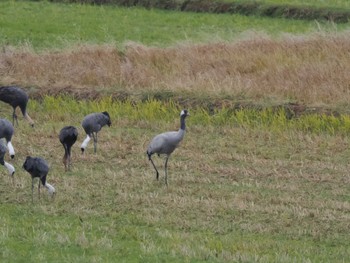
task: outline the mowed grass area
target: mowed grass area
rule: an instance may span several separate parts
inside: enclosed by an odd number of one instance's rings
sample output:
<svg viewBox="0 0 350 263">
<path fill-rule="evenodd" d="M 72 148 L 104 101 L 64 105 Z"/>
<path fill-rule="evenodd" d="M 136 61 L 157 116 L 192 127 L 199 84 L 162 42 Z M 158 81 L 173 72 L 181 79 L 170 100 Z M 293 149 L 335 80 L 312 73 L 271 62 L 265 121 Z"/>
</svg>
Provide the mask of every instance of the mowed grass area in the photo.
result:
<svg viewBox="0 0 350 263">
<path fill-rule="evenodd" d="M 6 159 L 16 167 L 14 186 L 3 167 L 0 183 L 0 225 L 1 262 L 19 262 L 24 260 L 44 262 L 245 262 L 345 262 L 350 256 L 349 243 L 350 191 L 349 186 L 350 178 L 348 173 L 349 139 L 341 132 L 333 133 L 324 129 L 300 129 L 295 123 L 311 121 L 301 120 L 288 121 L 282 115 L 270 113 L 271 124 L 267 125 L 250 122 L 248 112 L 242 111 L 236 114 L 236 121 L 227 119 L 224 111 L 210 116 L 200 109 L 189 109 L 191 115 L 187 121 L 188 129 L 180 148 L 175 151 L 169 162 L 169 188 L 164 185 L 163 158 L 153 157 L 161 172 L 159 182 L 155 178 L 155 173 L 145 154 L 148 141 L 159 132 L 178 129 L 180 105 L 151 101 L 135 105 L 125 102 L 113 102 L 108 99 L 98 102 L 78 101 L 68 98 L 45 97 L 43 101 L 31 101 L 28 111 L 37 124 L 33 130 L 22 118 L 13 139 L 16 155 L 15 160 Z M 26 155 L 43 156 L 52 166 L 47 180 L 58 190 L 55 199 L 51 200 L 43 189 L 41 201 L 34 193 L 35 204 L 31 203 L 31 178 L 21 167 Z M 104 110 L 110 111 L 113 126 L 103 128 L 99 134 L 98 153 L 93 155 L 93 146 L 90 142 L 85 156 L 81 155 L 79 147 L 85 136 L 79 123 L 86 113 Z M 65 172 L 61 161 L 63 149 L 58 140 L 59 130 L 65 125 L 76 125 L 79 129 L 79 140 L 73 148 L 73 166 L 71 172 Z M 11 109 L 1 104 L 1 116 L 11 116 Z"/>
<path fill-rule="evenodd" d="M 349 27 L 346 23 L 337 25 L 312 21 L 299 21 L 284 19 L 273 19 L 239 15 L 186 13 L 160 10 L 147 10 L 139 8 L 124 8 L 109 6 L 99 6 L 72 4 L 56 4 L 43 1 L 38 2 L 8 1 L 0 1 L 0 45 L 10 45 L 19 46 L 28 45 L 40 50 L 44 49 L 61 48 L 80 43 L 100 44 L 105 43 L 112 43 L 122 47 L 128 40 L 154 46 L 167 46 L 185 42 L 196 43 L 219 41 L 231 41 L 248 34 L 247 31 L 254 32 L 261 32 L 277 36 L 282 33 L 301 34 L 320 31 L 327 31 L 342 30 Z"/>
</svg>

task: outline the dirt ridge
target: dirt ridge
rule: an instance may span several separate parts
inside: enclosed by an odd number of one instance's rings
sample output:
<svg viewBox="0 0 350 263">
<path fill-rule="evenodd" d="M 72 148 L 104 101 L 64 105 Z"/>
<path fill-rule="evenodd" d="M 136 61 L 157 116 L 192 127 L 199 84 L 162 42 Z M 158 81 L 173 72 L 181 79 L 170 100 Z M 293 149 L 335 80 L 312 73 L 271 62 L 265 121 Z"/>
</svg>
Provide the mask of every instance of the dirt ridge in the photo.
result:
<svg viewBox="0 0 350 263">
<path fill-rule="evenodd" d="M 50 0 L 53 2 L 63 2 L 103 5 L 116 5 L 129 7 L 136 6 L 144 7 L 149 9 L 154 8 L 160 9 L 181 11 L 186 12 L 209 13 L 221 13 L 249 15 L 267 16 L 268 17 L 279 18 L 296 19 L 309 20 L 330 21 L 336 23 L 347 23 L 350 18 L 350 10 L 346 10 L 331 8 L 320 8 L 304 6 L 270 4 L 251 2 L 226 2 L 207 0 L 153 0 Z"/>
</svg>

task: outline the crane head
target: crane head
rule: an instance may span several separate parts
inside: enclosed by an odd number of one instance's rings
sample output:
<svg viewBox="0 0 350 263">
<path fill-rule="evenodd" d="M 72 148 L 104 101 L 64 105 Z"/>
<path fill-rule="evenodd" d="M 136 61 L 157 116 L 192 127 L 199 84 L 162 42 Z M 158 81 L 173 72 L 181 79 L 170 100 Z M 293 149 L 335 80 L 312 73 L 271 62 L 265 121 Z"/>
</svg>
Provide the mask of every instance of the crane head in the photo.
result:
<svg viewBox="0 0 350 263">
<path fill-rule="evenodd" d="M 190 115 L 187 109 L 185 109 L 181 111 L 180 116 L 182 116 L 186 117 Z"/>
<path fill-rule="evenodd" d="M 107 124 L 110 128 L 111 124 L 111 122 L 109 113 L 106 111 L 102 112 L 102 114 L 103 114 L 108 118 L 107 123 Z"/>
</svg>

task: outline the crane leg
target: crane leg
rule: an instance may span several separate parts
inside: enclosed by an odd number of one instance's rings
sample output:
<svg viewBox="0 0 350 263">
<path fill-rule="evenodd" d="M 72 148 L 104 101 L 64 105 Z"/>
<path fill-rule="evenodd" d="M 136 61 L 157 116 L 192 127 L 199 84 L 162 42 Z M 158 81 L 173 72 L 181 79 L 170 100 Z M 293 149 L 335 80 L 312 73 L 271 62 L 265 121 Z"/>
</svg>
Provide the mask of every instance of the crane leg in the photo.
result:
<svg viewBox="0 0 350 263">
<path fill-rule="evenodd" d="M 165 162 L 165 182 L 166 186 L 168 186 L 167 175 L 167 166 L 169 158 L 169 156 L 167 156 Z"/>
<path fill-rule="evenodd" d="M 11 177 L 12 185 L 15 186 L 15 181 L 14 174 L 12 174 Z"/>
<path fill-rule="evenodd" d="M 32 178 L 32 202 L 33 204 L 33 199 L 34 185 L 34 180 Z"/>
<path fill-rule="evenodd" d="M 98 152 L 97 151 L 97 131 L 96 133 L 92 133 L 94 142 L 94 153 Z"/>
<path fill-rule="evenodd" d="M 67 150 L 68 154 L 67 156 L 68 164 L 68 172 L 70 170 L 71 162 L 71 146 L 67 146 Z"/>
<path fill-rule="evenodd" d="M 72 155 L 68 154 L 68 171 L 70 171 L 71 163 L 71 156 Z"/>
<path fill-rule="evenodd" d="M 67 161 L 68 157 L 68 152 L 67 147 L 64 143 L 63 147 L 64 146 L 65 153 L 63 158 L 63 162 L 65 167 L 65 171 L 67 171 L 68 167 Z"/>
<path fill-rule="evenodd" d="M 40 201 L 40 183 L 41 183 L 39 179 L 38 189 L 38 193 L 39 199 Z"/>
<path fill-rule="evenodd" d="M 18 123 L 17 116 L 15 110 L 15 109 L 14 107 L 13 114 L 13 126 L 16 119 L 16 123 L 18 127 Z"/>
<path fill-rule="evenodd" d="M 67 161 L 66 154 L 63 158 L 63 162 L 65 167 L 65 171 L 67 171 Z"/>
</svg>

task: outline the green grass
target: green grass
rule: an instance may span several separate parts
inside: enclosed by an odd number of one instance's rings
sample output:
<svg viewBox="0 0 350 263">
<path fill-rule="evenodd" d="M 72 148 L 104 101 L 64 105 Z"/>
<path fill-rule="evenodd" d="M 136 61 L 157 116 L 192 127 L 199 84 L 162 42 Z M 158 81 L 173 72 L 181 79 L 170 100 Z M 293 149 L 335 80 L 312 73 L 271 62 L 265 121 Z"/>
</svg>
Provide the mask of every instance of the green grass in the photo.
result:
<svg viewBox="0 0 350 263">
<path fill-rule="evenodd" d="M 296 6 L 307 7 L 324 8 L 328 8 L 333 9 L 337 8 L 340 10 L 345 8 L 349 9 L 350 5 L 349 1 L 343 0 L 256 0 L 252 1 L 248 0 L 239 0 L 239 2 L 254 2 L 268 4 L 276 4 L 281 5 Z M 236 0 L 225 0 L 225 2 L 236 2 Z"/>
<path fill-rule="evenodd" d="M 180 105 L 148 101 L 134 105 L 128 102 L 114 102 L 107 98 L 100 101 L 76 101 L 68 97 L 44 97 L 42 101 L 30 101 L 28 112 L 37 123 L 34 130 L 21 118 L 12 142 L 17 153 L 15 160 L 7 160 L 17 168 L 14 186 L 3 168 L 0 183 L 0 242 L 2 249 L 0 256 L 2 262 L 162 262 L 330 262 L 345 262 L 350 255 L 348 230 L 349 224 L 350 200 L 348 168 L 349 140 L 339 127 L 332 132 L 326 127 L 334 125 L 332 117 L 310 116 L 304 119 L 285 120 L 281 112 L 266 111 L 261 113 L 246 111 L 228 113 L 224 110 L 208 115 L 201 109 L 189 109 L 191 116 L 187 119 L 188 130 L 180 148 L 175 151 L 169 162 L 169 188 L 164 187 L 163 160 L 155 156 L 154 160 L 160 168 L 160 182 L 155 181 L 155 173 L 147 159 L 145 152 L 149 140 L 157 133 L 178 128 Z M 55 200 L 50 200 L 43 190 L 40 202 L 35 191 L 34 204 L 31 204 L 30 177 L 21 167 L 26 155 L 41 156 L 47 159 L 51 168 L 47 181 L 57 189 Z M 90 142 L 85 157 L 81 156 L 79 147 L 85 136 L 80 125 L 81 120 L 87 112 L 109 110 L 113 126 L 103 128 L 99 134 L 98 151 L 95 155 Z M 73 150 L 73 166 L 71 172 L 64 172 L 62 163 L 63 149 L 57 138 L 60 128 L 70 124 L 78 127 L 80 136 Z M 11 109 L 1 104 L 2 115 L 11 117 Z M 344 123 L 336 124 L 347 131 L 348 119 Z M 302 129 L 305 125 L 317 128 Z"/>
<path fill-rule="evenodd" d="M 205 109 L 198 107 L 192 110 L 191 119 L 191 123 L 195 125 L 225 126 L 232 127 L 244 127 L 250 129 L 259 129 L 263 128 L 277 132 L 283 132 L 292 130 L 314 134 L 319 134 L 340 135 L 345 136 L 350 133 L 350 117 L 346 114 L 342 114 L 338 116 L 317 113 L 311 114 L 306 114 L 298 117 L 294 117 L 283 108 L 275 109 L 268 107 L 264 109 L 246 109 L 234 110 L 224 107 L 216 110 L 212 113 L 208 113 Z M 64 119 L 68 114 L 72 119 L 76 115 L 86 115 L 91 112 L 101 112 L 106 110 L 111 114 L 120 118 L 126 118 L 132 121 L 140 121 L 145 120 L 156 123 L 160 116 L 163 121 L 171 121 L 181 110 L 180 106 L 170 100 L 167 102 L 162 102 L 158 100 L 148 100 L 144 102 L 124 101 L 114 101 L 109 97 L 105 97 L 97 101 L 83 100 L 78 101 L 71 97 L 63 96 L 56 97 L 48 96 L 44 96 L 42 101 L 32 101 L 33 112 L 42 111 L 47 112 L 47 118 L 54 120 L 57 119 Z"/>
<path fill-rule="evenodd" d="M 126 8 L 70 4 L 56 4 L 45 2 L 32 2 L 0 1 L 0 45 L 12 45 L 16 46 L 29 45 L 37 49 L 70 47 L 73 43 L 115 43 L 121 46 L 128 41 L 134 41 L 147 45 L 164 46 L 171 45 L 181 42 L 193 42 L 197 43 L 224 40 L 231 41 L 241 37 L 243 32 L 262 32 L 277 36 L 282 33 L 301 34 L 315 32 L 321 29 L 325 31 L 335 31 L 334 25 L 303 21 L 250 17 L 238 15 L 228 15 L 185 13 L 171 11 L 153 10 L 147 10 L 139 8 Z M 337 25 L 337 30 L 348 28 L 346 24 Z"/>
</svg>

